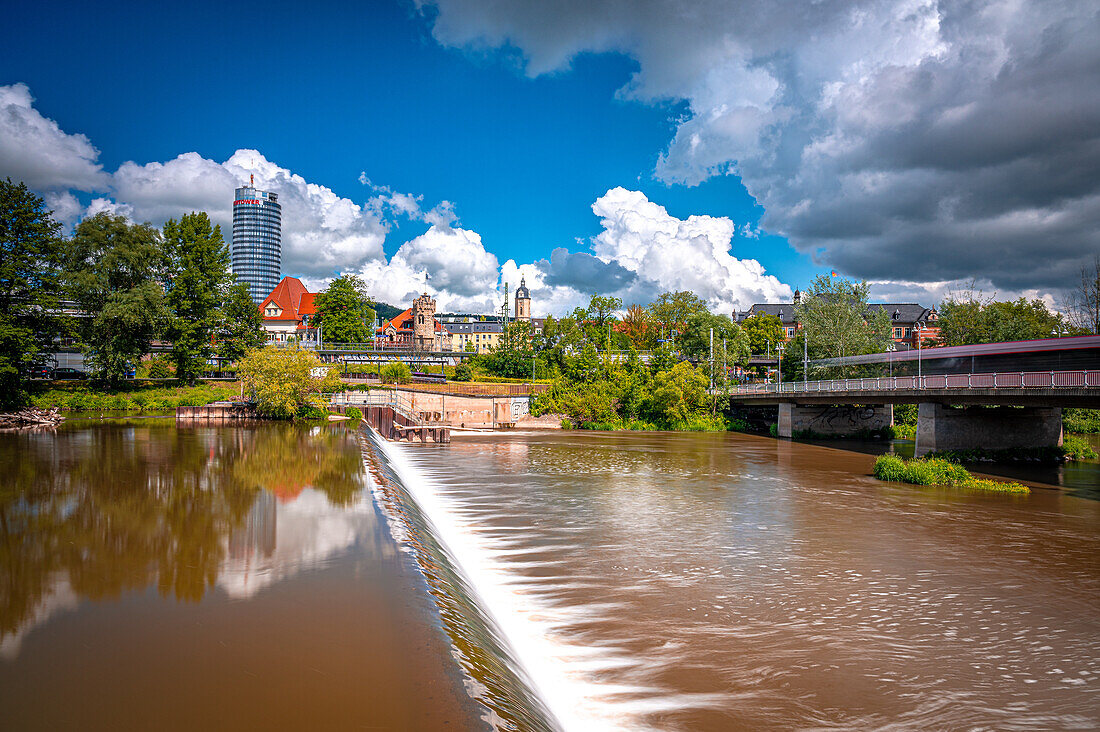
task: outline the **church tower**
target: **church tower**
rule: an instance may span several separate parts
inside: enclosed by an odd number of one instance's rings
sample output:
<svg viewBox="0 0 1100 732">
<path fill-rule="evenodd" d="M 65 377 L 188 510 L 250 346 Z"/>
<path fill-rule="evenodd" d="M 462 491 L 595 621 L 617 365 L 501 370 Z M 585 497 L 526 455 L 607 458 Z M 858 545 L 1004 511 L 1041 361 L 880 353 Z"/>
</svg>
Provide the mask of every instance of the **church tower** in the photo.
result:
<svg viewBox="0 0 1100 732">
<path fill-rule="evenodd" d="M 515 321 L 521 321 L 530 322 L 531 318 L 531 300 L 529 291 L 525 285 L 525 278 L 521 277 L 521 282 L 515 293 Z"/>
<path fill-rule="evenodd" d="M 436 301 L 426 293 L 414 300 L 412 309 L 413 327 L 413 347 L 418 350 L 432 350 L 435 340 L 435 319 Z"/>
</svg>

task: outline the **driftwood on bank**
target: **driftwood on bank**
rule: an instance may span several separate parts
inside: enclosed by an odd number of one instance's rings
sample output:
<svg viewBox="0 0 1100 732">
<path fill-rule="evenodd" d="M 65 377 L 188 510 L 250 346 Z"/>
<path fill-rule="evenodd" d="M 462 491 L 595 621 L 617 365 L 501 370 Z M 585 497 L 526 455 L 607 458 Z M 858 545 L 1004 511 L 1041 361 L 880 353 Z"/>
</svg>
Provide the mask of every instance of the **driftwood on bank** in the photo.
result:
<svg viewBox="0 0 1100 732">
<path fill-rule="evenodd" d="M 64 419 L 59 408 L 43 409 L 28 407 L 15 412 L 0 414 L 0 428 L 15 428 L 39 426 L 54 426 L 60 424 Z"/>
</svg>

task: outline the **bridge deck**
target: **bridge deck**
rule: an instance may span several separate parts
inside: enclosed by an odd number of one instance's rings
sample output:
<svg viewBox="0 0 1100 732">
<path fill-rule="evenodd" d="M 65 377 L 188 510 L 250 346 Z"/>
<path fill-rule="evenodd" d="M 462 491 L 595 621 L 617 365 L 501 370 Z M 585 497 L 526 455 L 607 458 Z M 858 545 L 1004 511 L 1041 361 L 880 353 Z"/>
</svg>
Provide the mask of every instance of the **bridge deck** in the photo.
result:
<svg viewBox="0 0 1100 732">
<path fill-rule="evenodd" d="M 1100 371 L 1048 371 L 894 377 L 877 377 L 856 379 L 749 385 L 731 389 L 730 398 L 732 402 L 749 405 L 767 405 L 785 403 L 812 404 L 891 404 L 933 402 L 945 404 L 972 405 L 1038 406 L 1086 408 L 1100 408 Z"/>
</svg>

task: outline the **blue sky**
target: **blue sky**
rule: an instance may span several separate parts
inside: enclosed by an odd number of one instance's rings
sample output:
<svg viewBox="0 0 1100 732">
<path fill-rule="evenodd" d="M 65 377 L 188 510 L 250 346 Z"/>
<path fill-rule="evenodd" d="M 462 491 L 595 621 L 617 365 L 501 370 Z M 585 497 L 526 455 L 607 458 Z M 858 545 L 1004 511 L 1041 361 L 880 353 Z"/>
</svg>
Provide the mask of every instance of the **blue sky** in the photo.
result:
<svg viewBox="0 0 1100 732">
<path fill-rule="evenodd" d="M 324 241 L 335 253 L 319 264 L 305 255 L 310 232 L 302 231 L 286 271 L 318 281 L 335 270 L 371 272 L 383 282 L 402 244 L 416 240 L 399 258 L 407 290 L 421 269 L 433 284 L 449 278 L 433 271 L 447 251 L 470 254 L 469 280 L 454 281 L 454 306 L 478 304 L 477 292 L 516 272 L 566 285 L 574 267 L 551 273 L 556 261 L 597 267 L 583 282 L 589 290 L 603 270 L 587 260 L 550 256 L 556 247 L 587 255 L 637 274 L 607 281 L 635 299 L 695 282 L 716 308 L 781 294 L 830 269 L 873 280 L 882 294 L 934 297 L 945 282 L 983 276 L 1000 291 L 1053 292 L 1073 265 L 1073 250 L 1058 253 L 1058 267 L 980 271 L 958 254 L 958 230 L 937 225 L 933 204 L 959 197 L 949 177 L 930 187 L 914 174 L 930 168 L 928 161 L 910 160 L 891 167 L 889 199 L 838 194 L 855 157 L 809 169 L 807 153 L 835 140 L 871 148 L 898 130 L 896 124 L 870 130 L 826 114 L 802 123 L 855 67 L 923 66 L 945 57 L 944 44 L 957 43 L 960 54 L 980 41 L 943 36 L 945 10 L 930 2 L 935 21 L 900 18 L 888 3 L 862 9 L 882 13 L 881 40 L 846 58 L 844 6 L 814 21 L 832 43 L 817 51 L 800 42 L 797 21 L 773 20 L 782 33 L 725 59 L 735 29 L 714 35 L 726 16 L 720 3 L 637 2 L 556 3 L 551 17 L 545 4 L 442 1 L 417 6 L 409 2 L 143 5 L 73 3 L 44 12 L 25 3 L 7 9 L 0 51 L 0 86 L 24 84 L 33 100 L 31 113 L 56 124 L 65 136 L 85 136 L 99 154 L 84 161 L 115 177 L 98 187 L 52 185 L 41 171 L 38 189 L 67 190 L 84 208 L 93 201 L 154 219 L 175 213 L 146 199 L 117 172 L 132 160 L 146 177 L 161 174 L 149 167 L 189 152 L 223 165 L 239 150 L 256 150 L 266 163 L 362 207 L 373 198 L 378 215 Z M 672 251 L 688 237 L 722 242 L 721 230 L 684 224 L 691 215 L 730 219 L 736 231 L 728 240 L 735 260 L 757 260 L 763 272 L 719 258 L 713 266 L 729 270 L 712 283 L 697 271 L 663 278 L 653 269 L 692 257 L 691 247 L 664 261 L 656 252 L 633 257 L 637 237 L 654 239 L 656 230 L 678 229 L 662 246 Z M 911 252 L 923 235 L 946 241 L 936 262 L 913 267 Z M 638 213 L 646 223 L 614 226 L 593 213 L 593 204 L 618 187 L 644 198 L 617 196 L 600 208 L 613 220 Z M 418 214 L 386 207 L 377 198 L 399 191 L 420 197 Z M 873 82 L 855 83 L 848 103 L 874 111 Z M 449 201 L 458 220 L 429 225 L 428 209 Z M 0 145 L 0 174 L 20 175 L 22 163 Z M 546 301 L 561 304 L 584 293 L 580 282 L 572 290 L 546 291 Z M 979 85 L 959 92 L 969 104 L 983 103 L 991 91 Z M 324 221 L 326 204 L 306 191 L 302 203 Z M 959 106 L 959 99 L 927 99 L 928 112 Z M 1095 235 L 1077 232 L 1077 250 L 1096 248 Z M 357 240 L 372 254 L 348 258 Z M 1094 195 L 1092 189 L 1075 192 L 1082 203 Z"/>
</svg>

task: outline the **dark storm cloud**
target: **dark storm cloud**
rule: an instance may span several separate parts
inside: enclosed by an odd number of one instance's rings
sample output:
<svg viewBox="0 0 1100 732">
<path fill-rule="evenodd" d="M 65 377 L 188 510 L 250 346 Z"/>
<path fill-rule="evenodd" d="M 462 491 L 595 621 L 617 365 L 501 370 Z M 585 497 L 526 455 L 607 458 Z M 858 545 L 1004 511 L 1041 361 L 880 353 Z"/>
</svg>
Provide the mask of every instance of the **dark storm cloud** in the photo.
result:
<svg viewBox="0 0 1100 732">
<path fill-rule="evenodd" d="M 589 254 L 582 252 L 570 252 L 564 248 L 554 248 L 550 260 L 541 260 L 536 263 L 546 273 L 545 281 L 548 286 L 568 286 L 580 292 L 616 292 L 634 283 L 638 275 L 615 262 L 605 262 Z"/>
<path fill-rule="evenodd" d="M 492 0 L 436 0 L 435 37 L 453 46 L 519 48 L 532 75 L 564 68 L 580 53 L 614 51 L 636 58 L 640 69 L 619 94 L 646 102 L 685 99 L 689 109 L 655 170 L 666 181 L 693 185 L 713 175 L 735 172 L 766 209 L 764 225 L 829 266 L 869 279 L 933 281 L 986 277 L 997 287 L 1057 290 L 1072 285 L 1078 267 L 1100 251 L 1100 5 L 1083 2 L 929 0 L 773 1 L 602 0 L 551 3 Z"/>
</svg>

